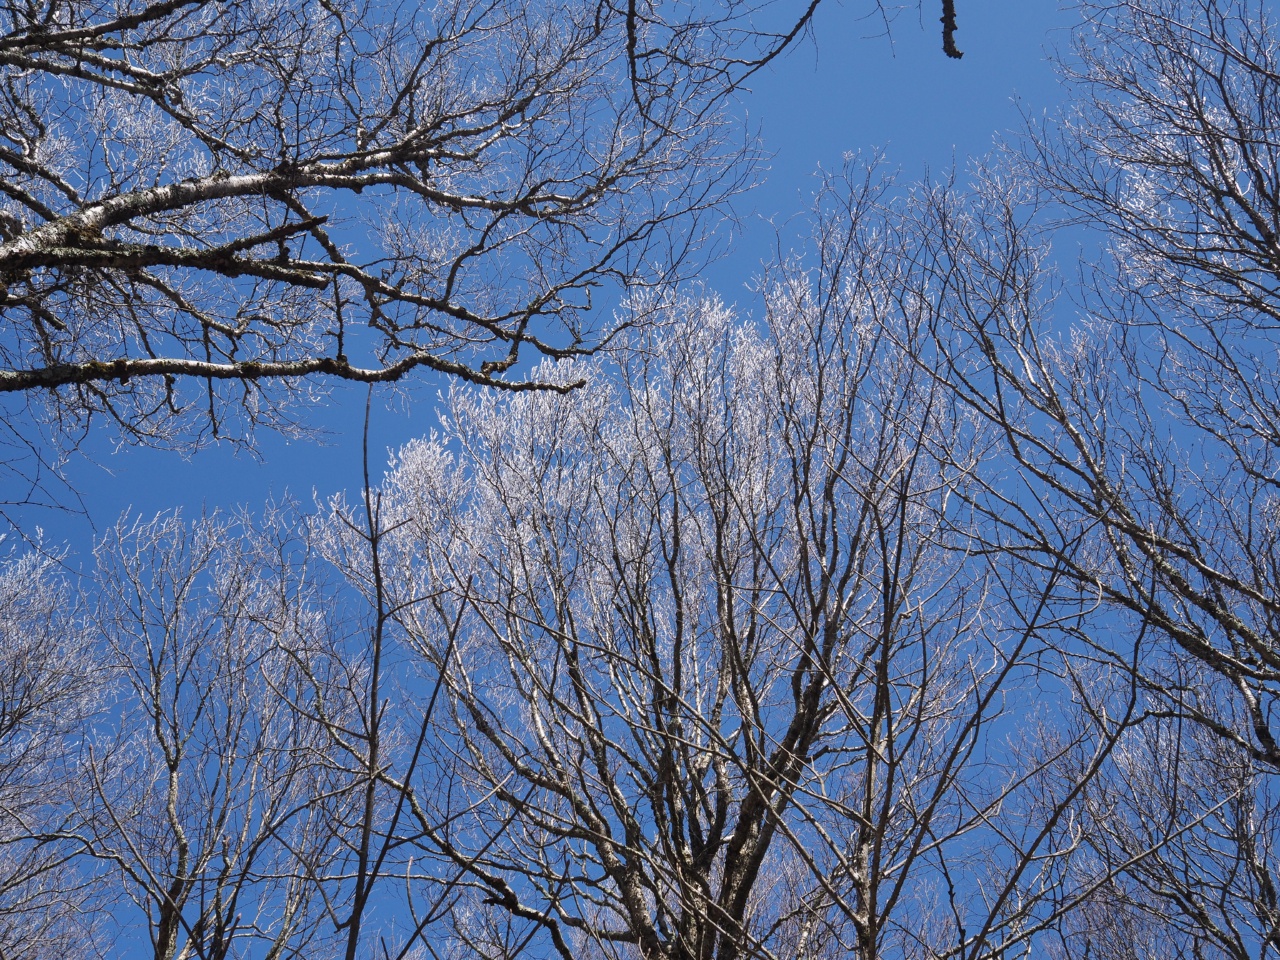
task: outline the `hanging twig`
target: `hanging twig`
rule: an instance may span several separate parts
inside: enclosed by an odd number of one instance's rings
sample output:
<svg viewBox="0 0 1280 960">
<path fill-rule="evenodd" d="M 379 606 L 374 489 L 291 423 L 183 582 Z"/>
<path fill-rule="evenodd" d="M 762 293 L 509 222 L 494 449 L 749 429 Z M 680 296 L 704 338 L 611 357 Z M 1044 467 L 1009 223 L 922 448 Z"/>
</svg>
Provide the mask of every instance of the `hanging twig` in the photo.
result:
<svg viewBox="0 0 1280 960">
<path fill-rule="evenodd" d="M 943 0 L 943 11 L 941 21 L 943 28 L 943 51 L 949 57 L 955 59 L 961 59 L 964 53 L 957 48 L 954 39 L 957 27 L 954 0 Z"/>
</svg>

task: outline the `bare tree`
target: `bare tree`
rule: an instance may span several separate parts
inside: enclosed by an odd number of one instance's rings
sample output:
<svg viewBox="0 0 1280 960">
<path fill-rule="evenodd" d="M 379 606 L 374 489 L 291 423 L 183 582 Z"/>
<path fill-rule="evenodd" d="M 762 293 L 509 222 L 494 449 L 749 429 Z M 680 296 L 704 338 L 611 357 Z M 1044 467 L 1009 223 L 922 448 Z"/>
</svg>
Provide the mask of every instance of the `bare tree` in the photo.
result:
<svg viewBox="0 0 1280 960">
<path fill-rule="evenodd" d="M 971 204 L 939 200 L 930 211 L 932 281 L 942 298 L 936 334 L 953 361 L 948 375 L 959 399 L 1003 430 L 1022 485 L 990 486 L 986 507 L 1009 547 L 1034 564 L 1067 566 L 1078 585 L 1109 606 L 1125 637 L 1158 636 L 1170 643 L 1149 660 L 1151 691 L 1252 752 L 1259 762 L 1280 768 L 1272 718 L 1278 691 L 1277 455 L 1280 451 L 1280 370 L 1272 224 L 1280 221 L 1272 151 L 1280 133 L 1280 100 L 1273 27 L 1262 8 L 1216 3 L 1120 5 L 1097 10 L 1081 36 L 1082 85 L 1089 96 L 1058 139 L 1040 142 L 1036 172 L 1049 194 L 1102 227 L 1108 247 L 1081 294 L 1084 317 L 1057 329 L 1044 234 L 1034 229 L 1016 203 L 1034 197 L 993 177 Z M 1187 661 L 1206 665 L 1228 683 L 1242 710 L 1225 714 L 1181 673 Z M 1101 643 L 1098 649 L 1129 662 L 1132 645 Z"/>
<path fill-rule="evenodd" d="M 375 494 L 370 490 L 363 527 L 338 501 L 308 517 L 292 506 L 269 506 L 259 518 L 208 516 L 189 523 L 174 513 L 146 521 L 123 518 L 97 546 L 95 576 L 87 581 L 79 636 L 97 659 L 63 662 L 43 630 L 9 647 L 15 695 L 2 701 L 20 715 L 7 734 L 1 853 L 13 852 L 0 875 L 0 935 L 41 957 L 58 934 L 90 951 L 96 942 L 64 923 L 76 908 L 96 918 L 100 942 L 158 960 L 222 960 L 259 952 L 270 958 L 365 957 L 374 948 L 408 951 L 423 939 L 403 912 L 403 884 L 422 885 L 420 830 L 409 810 L 410 792 L 387 784 L 412 779 L 434 713 L 425 695 L 396 680 L 398 657 L 386 634 L 393 612 L 377 586 L 382 537 Z M 7 626 L 32 625 L 46 595 L 34 592 L 23 613 L 15 599 L 0 611 Z M 38 734 L 56 728 L 77 764 L 54 765 Z M 69 709 L 89 678 L 99 696 L 85 709 Z M 39 703 L 24 677 L 43 669 Z M 437 896 L 448 897 L 451 885 L 427 874 Z M 33 571 L 23 566 L 0 583 L 4 587 Z M 46 610 L 51 626 L 60 623 L 57 605 Z M 88 669 L 101 660 L 100 678 Z"/>
<path fill-rule="evenodd" d="M 793 262 L 766 283 L 767 316 L 756 329 L 707 296 L 653 305 L 655 325 L 626 342 L 615 379 L 598 363 L 557 373 L 590 381 L 581 395 L 505 397 L 455 390 L 443 436 L 407 446 L 384 488 L 384 507 L 399 526 L 387 568 L 406 641 L 444 682 L 449 712 L 429 746 L 431 782 L 413 791 L 423 850 L 456 885 L 449 924 L 435 940 L 467 955 L 641 956 L 651 958 L 996 956 L 1028 941 L 1044 924 L 1042 893 L 1057 882 L 1053 824 L 1075 799 L 1075 788 L 1044 795 L 1038 774 L 997 730 L 1017 716 L 1016 691 L 1051 654 L 1041 642 L 1043 605 L 1016 606 L 996 588 L 987 559 L 965 552 L 964 521 L 953 513 L 985 438 L 976 423 L 957 414 L 921 358 L 878 334 L 889 313 L 925 334 L 925 314 L 898 282 L 898 258 L 870 181 L 823 219 L 812 274 Z"/>
<path fill-rule="evenodd" d="M 974 526 L 988 550 L 1006 553 L 1031 570 L 1059 574 L 1059 605 L 1078 604 L 1081 625 L 1067 653 L 1129 679 L 1135 722 L 1080 811 L 1081 837 L 1094 851 L 1099 887 L 1075 916 L 1070 951 L 1112 940 L 1109 956 L 1173 955 L 1259 956 L 1274 950 L 1273 832 L 1275 777 L 1280 770 L 1275 711 L 1280 702 L 1280 550 L 1280 390 L 1277 228 L 1280 223 L 1280 69 L 1274 13 L 1267 4 L 1220 0 L 1090 3 L 1066 69 L 1078 95 L 1060 124 L 1038 128 L 1012 166 L 983 169 L 970 197 L 939 188 L 919 193 L 919 295 L 930 304 L 936 350 L 947 359 L 942 376 L 956 401 L 1001 431 L 1005 452 L 983 472 L 982 493 L 969 500 L 987 519 Z M 1061 301 L 1050 242 L 1082 238 L 1102 247 L 1082 269 L 1074 305 Z M 1111 722 L 1109 694 L 1081 687 L 1078 701 L 1089 724 Z"/>
<path fill-rule="evenodd" d="M 101 709 L 103 685 L 89 631 L 79 615 L 73 593 L 52 556 L 35 552 L 6 559 L 0 569 L 0 954 L 13 960 L 58 955 L 72 958 L 91 955 L 95 927 L 86 908 L 92 874 L 74 862 L 75 848 L 58 838 L 70 817 L 82 780 L 78 756 L 83 723 Z"/>
<path fill-rule="evenodd" d="M 1259 767 L 1249 753 L 1202 725 L 1177 718 L 1150 719 L 1127 736 L 1103 775 L 1093 779 L 1084 794 L 1079 828 L 1090 853 L 1079 862 L 1107 882 L 1098 886 L 1080 908 L 1066 915 L 1057 931 L 1062 935 L 1057 955 L 1123 959 L 1147 956 L 1193 956 L 1234 958 L 1274 957 L 1280 947 L 1280 918 L 1276 896 L 1276 861 L 1280 816 L 1275 777 Z"/>
<path fill-rule="evenodd" d="M 753 148 L 736 141 L 724 113 L 725 99 L 745 75 L 778 53 L 802 31 L 817 4 L 789 13 L 733 3 L 676 12 L 650 4 L 444 2 L 391 8 L 358 0 L 268 5 L 194 0 L 131 3 L 51 0 L 0 5 L 0 168 L 1 392 L 18 393 L 72 437 L 94 415 L 106 415 L 127 439 L 147 442 L 196 441 L 264 421 L 288 425 L 278 401 L 325 377 L 384 383 L 422 367 L 488 383 L 528 386 L 516 364 L 523 351 L 562 357 L 594 344 L 601 287 L 642 284 L 676 276 L 701 237 L 700 218 L 746 182 Z"/>
<path fill-rule="evenodd" d="M 99 546 L 94 625 L 120 689 L 111 724 L 92 739 L 88 763 L 92 789 L 63 835 L 78 844 L 82 858 L 95 862 L 105 896 L 136 906 L 136 914 L 118 906 L 112 911 L 117 939 L 158 958 L 228 958 L 254 947 L 272 958 L 338 955 L 339 932 L 328 918 L 341 911 L 352 808 L 357 807 L 357 785 L 344 767 L 330 760 L 328 727 L 315 716 L 316 690 L 344 679 L 332 652 L 343 625 L 324 604 L 305 539 L 293 535 L 287 514 L 270 512 L 255 528 L 214 516 L 189 524 L 174 515 L 118 524 Z M 328 716 L 327 724 L 344 723 L 345 716 Z"/>
</svg>

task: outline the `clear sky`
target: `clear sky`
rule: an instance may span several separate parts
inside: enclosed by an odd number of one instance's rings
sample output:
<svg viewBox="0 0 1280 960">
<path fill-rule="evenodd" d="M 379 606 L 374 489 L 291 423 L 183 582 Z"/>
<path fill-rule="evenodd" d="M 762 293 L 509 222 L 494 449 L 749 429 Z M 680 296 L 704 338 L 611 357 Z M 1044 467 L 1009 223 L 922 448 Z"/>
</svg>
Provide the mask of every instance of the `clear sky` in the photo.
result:
<svg viewBox="0 0 1280 960">
<path fill-rule="evenodd" d="M 739 106 L 770 154 L 763 184 L 738 203 L 742 228 L 727 256 L 710 266 L 704 277 L 727 300 L 750 310 L 749 281 L 774 246 L 775 227 L 807 207 L 816 169 L 838 170 L 846 152 L 884 149 L 889 164 L 911 179 L 928 170 L 943 171 L 987 150 L 996 134 L 1018 129 L 1022 111 L 1036 116 L 1057 107 L 1063 96 L 1045 53 L 1067 45 L 1075 13 L 1051 0 L 957 0 L 961 61 L 947 59 L 941 51 L 940 0 L 903 8 L 886 37 L 882 19 L 867 16 L 863 3 L 825 0 L 816 17 L 813 39 L 755 77 Z M 101 530 L 129 508 L 148 516 L 163 508 L 182 507 L 186 514 L 243 503 L 253 508 L 286 492 L 301 500 L 359 487 L 364 387 L 336 389 L 329 404 L 298 412 L 330 431 L 324 441 L 287 441 L 271 433 L 259 436 L 259 457 L 231 448 L 207 448 L 187 462 L 169 452 L 129 449 L 114 452 L 101 431 L 85 445 L 91 459 L 79 458 L 69 470 L 94 526 Z M 410 388 L 412 403 L 391 409 L 375 401 L 370 468 L 380 477 L 388 450 L 430 429 L 439 382 L 422 381 Z M 91 525 L 83 517 L 32 516 L 53 540 L 68 540 L 74 552 L 84 555 L 92 539 Z"/>
</svg>

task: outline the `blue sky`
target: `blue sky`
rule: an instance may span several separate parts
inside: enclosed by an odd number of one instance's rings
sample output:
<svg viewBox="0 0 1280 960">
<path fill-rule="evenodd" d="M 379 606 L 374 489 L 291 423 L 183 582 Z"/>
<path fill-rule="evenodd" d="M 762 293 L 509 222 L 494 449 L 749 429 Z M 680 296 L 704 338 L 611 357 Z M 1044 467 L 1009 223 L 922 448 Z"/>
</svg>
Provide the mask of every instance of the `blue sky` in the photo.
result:
<svg viewBox="0 0 1280 960">
<path fill-rule="evenodd" d="M 940 0 L 901 10 L 886 37 L 882 19 L 865 16 L 865 7 L 826 0 L 815 16 L 814 41 L 802 43 L 769 70 L 756 75 L 738 106 L 770 155 L 763 184 L 737 203 L 742 227 L 727 255 L 706 269 L 705 280 L 727 300 L 750 310 L 749 282 L 775 245 L 775 226 L 806 209 L 817 169 L 838 170 L 846 152 L 884 150 L 889 165 L 911 180 L 929 170 L 944 171 L 988 150 L 994 135 L 1019 128 L 1021 111 L 1037 116 L 1060 105 L 1063 95 L 1045 53 L 1067 45 L 1074 13 L 1049 0 L 957 0 L 961 61 L 948 60 L 941 51 Z M 84 502 L 89 518 L 63 515 L 32 517 L 53 541 L 67 541 L 75 554 L 86 554 L 95 528 L 104 529 L 127 508 L 148 516 L 162 509 L 181 507 L 188 515 L 242 503 L 253 507 L 287 493 L 302 500 L 360 486 L 364 388 L 335 389 L 329 404 L 300 412 L 329 432 L 324 441 L 288 441 L 273 433 L 259 435 L 257 457 L 230 447 L 209 447 L 187 461 L 170 452 L 130 449 L 114 451 L 102 431 L 93 436 L 68 471 Z M 411 403 L 388 408 L 375 400 L 370 467 L 380 476 L 389 450 L 430 429 L 440 382 L 424 380 L 410 387 Z"/>
</svg>

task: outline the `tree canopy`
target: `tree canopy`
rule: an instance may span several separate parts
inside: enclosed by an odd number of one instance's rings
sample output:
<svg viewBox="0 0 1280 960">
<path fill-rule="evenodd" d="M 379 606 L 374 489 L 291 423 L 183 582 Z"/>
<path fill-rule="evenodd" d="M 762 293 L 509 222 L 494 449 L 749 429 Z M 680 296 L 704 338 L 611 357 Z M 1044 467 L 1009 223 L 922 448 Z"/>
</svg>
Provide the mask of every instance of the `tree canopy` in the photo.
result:
<svg viewBox="0 0 1280 960">
<path fill-rule="evenodd" d="M 1072 100 L 964 174 L 906 185 L 855 158 L 822 180 L 800 241 L 760 272 L 753 312 L 676 278 L 684 245 L 662 231 L 709 211 L 734 175 L 722 156 L 722 97 L 804 25 L 738 34 L 752 11 L 657 21 L 655 10 L 478 8 L 323 10 L 318 16 L 196 1 L 77 19 L 26 11 L 4 50 L 12 145 L 30 136 L 30 165 L 5 183 L 8 215 L 6 307 L 72 368 L 93 344 L 149 344 L 155 317 L 173 321 L 155 353 L 49 391 L 147 431 L 186 430 L 183 371 L 134 375 L 178 342 L 196 365 L 288 364 L 308 336 L 320 357 L 375 356 L 356 378 L 391 378 L 406 361 L 455 372 L 427 434 L 399 449 L 382 474 L 366 437 L 364 486 L 308 507 L 289 501 L 227 514 L 125 516 L 98 539 L 91 569 L 77 579 L 48 549 L 0 560 L 0 952 L 3 956 L 624 958 L 642 960 L 1272 957 L 1279 953 L 1280 750 L 1277 746 L 1280 489 L 1280 250 L 1280 39 L 1268 5 L 1250 0 L 1137 0 L 1087 5 L 1061 65 Z M 585 297 L 609 276 L 629 278 L 623 323 L 588 346 Z M 170 130 L 119 149 L 58 152 L 78 123 L 86 130 Z M 198 155 L 219 163 L 158 183 L 148 162 Z M 202 367 L 211 430 L 233 399 Z M 229 42 L 230 24 L 251 24 L 277 46 Z M 539 90 L 512 112 L 492 107 L 501 90 Z M 250 416 L 257 408 L 264 372 L 233 398 Z M 218 85 L 242 61 L 258 86 Z M 346 129 L 377 102 L 386 125 Z M 664 249 L 656 273 L 626 270 Z"/>
</svg>

